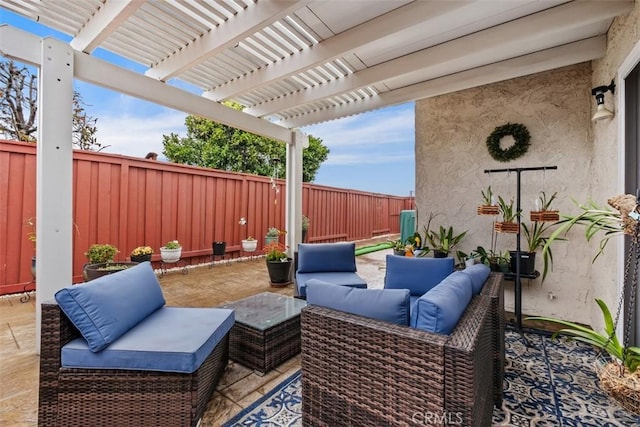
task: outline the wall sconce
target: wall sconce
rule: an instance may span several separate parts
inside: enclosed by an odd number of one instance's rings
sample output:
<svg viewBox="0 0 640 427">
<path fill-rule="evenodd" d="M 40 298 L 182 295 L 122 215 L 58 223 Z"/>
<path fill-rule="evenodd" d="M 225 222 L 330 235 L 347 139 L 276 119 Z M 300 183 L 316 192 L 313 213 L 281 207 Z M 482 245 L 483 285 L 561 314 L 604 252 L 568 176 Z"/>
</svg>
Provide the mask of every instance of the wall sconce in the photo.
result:
<svg viewBox="0 0 640 427">
<path fill-rule="evenodd" d="M 604 106 L 604 95 L 608 90 L 613 94 L 615 89 L 615 85 L 612 79 L 610 86 L 602 86 L 596 87 L 592 89 L 592 96 L 595 96 L 596 100 L 597 108 L 596 112 L 592 118 L 594 122 L 604 119 L 612 118 L 615 114 Z"/>
</svg>

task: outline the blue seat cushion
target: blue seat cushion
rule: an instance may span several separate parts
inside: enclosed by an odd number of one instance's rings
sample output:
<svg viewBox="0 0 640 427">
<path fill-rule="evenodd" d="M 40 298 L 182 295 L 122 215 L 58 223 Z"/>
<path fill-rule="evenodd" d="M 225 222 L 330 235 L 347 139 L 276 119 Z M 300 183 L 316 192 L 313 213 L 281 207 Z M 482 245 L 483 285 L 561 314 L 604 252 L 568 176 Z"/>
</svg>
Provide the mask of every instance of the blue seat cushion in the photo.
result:
<svg viewBox="0 0 640 427">
<path fill-rule="evenodd" d="M 309 304 L 321 306 L 362 316 L 407 326 L 409 323 L 410 315 L 409 290 L 361 289 L 341 286 L 314 279 L 307 281 L 307 303 Z"/>
<path fill-rule="evenodd" d="M 298 290 L 298 295 L 302 296 L 306 296 L 306 285 L 309 280 L 316 279 L 333 284 L 357 288 L 367 288 L 367 283 L 359 276 L 354 272 L 321 272 L 317 273 L 296 273 L 296 283 Z"/>
<path fill-rule="evenodd" d="M 62 310 L 80 332 L 86 341 L 90 350 L 94 352 L 102 350 L 155 311 L 164 305 L 165 301 L 158 280 L 149 262 L 145 262 L 117 273 L 101 277 L 85 283 L 64 288 L 55 293 L 55 298 Z"/>
<path fill-rule="evenodd" d="M 339 242 L 337 243 L 303 244 L 298 244 L 298 261 L 297 272 L 301 273 L 322 272 L 356 272 L 355 249 L 355 243 L 351 242 Z"/>
<path fill-rule="evenodd" d="M 469 275 L 471 279 L 472 287 L 473 291 L 473 295 L 479 295 L 482 290 L 483 286 L 489 275 L 490 271 L 490 267 L 484 264 L 480 263 L 481 264 L 475 264 L 462 270 L 461 272 Z"/>
<path fill-rule="evenodd" d="M 420 329 L 436 333 L 448 335 L 452 332 L 470 301 L 472 297 L 472 287 L 470 275 L 460 272 L 454 272 L 422 296 L 417 299 L 411 313 L 411 326 Z"/>
<path fill-rule="evenodd" d="M 194 372 L 229 332 L 235 321 L 233 310 L 214 308 L 163 307 L 153 313 L 116 341 L 100 352 L 92 352 L 83 338 L 76 338 L 62 347 L 61 362 L 63 367 L 72 368 L 107 369 L 141 370 L 186 373 Z"/>
<path fill-rule="evenodd" d="M 454 264 L 454 258 L 405 257 L 401 256 L 387 255 L 386 260 L 386 269 L 384 285 L 384 289 L 409 289 L 412 296 L 421 296 L 443 280 L 446 277 L 453 272 Z"/>
</svg>

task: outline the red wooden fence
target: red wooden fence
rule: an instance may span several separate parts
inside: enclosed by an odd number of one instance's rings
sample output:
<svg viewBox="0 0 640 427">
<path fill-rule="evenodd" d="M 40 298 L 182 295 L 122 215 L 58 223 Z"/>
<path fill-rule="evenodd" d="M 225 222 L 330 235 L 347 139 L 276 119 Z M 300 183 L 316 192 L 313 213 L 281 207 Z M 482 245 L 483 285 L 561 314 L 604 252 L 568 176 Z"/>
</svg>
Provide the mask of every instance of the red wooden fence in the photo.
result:
<svg viewBox="0 0 640 427">
<path fill-rule="evenodd" d="M 74 281 L 81 281 L 82 266 L 86 263 L 85 251 L 92 243 L 111 243 L 120 249 L 117 260 L 126 260 L 134 247 L 145 245 L 153 246 L 155 252 L 153 261 L 159 261 L 159 247 L 170 240 L 178 240 L 183 247 L 182 258 L 192 264 L 210 261 L 213 241 L 226 241 L 229 256 L 239 256 L 241 240 L 249 235 L 257 238 L 262 248 L 267 227 L 283 228 L 285 212 L 284 181 L 277 181 L 280 191 L 276 194 L 268 178 L 249 174 L 236 173 L 110 154 L 74 151 L 73 158 L 74 233 L 73 250 Z M 20 291 L 31 281 L 30 264 L 35 252 L 34 244 L 26 238 L 31 229 L 27 223 L 29 218 L 35 218 L 36 166 L 36 145 L 0 140 L 0 295 Z M 399 232 L 399 215 L 401 210 L 411 208 L 409 198 L 307 184 L 303 185 L 303 211 L 310 219 L 308 242 L 325 242 L 364 239 L 379 235 Z M 248 219 L 245 226 L 238 224 L 241 217 Z"/>
</svg>

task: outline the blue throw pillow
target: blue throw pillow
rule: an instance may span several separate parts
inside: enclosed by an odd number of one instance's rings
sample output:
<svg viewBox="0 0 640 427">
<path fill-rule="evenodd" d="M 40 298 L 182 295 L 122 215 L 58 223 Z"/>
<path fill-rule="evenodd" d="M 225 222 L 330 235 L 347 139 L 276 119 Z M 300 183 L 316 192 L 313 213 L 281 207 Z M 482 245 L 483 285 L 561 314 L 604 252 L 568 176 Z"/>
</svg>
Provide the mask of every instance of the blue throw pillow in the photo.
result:
<svg viewBox="0 0 640 427">
<path fill-rule="evenodd" d="M 355 249 L 355 243 L 349 242 L 341 242 L 337 243 L 298 244 L 298 262 L 297 273 L 324 272 L 356 272 Z"/>
<path fill-rule="evenodd" d="M 87 342 L 91 351 L 97 352 L 105 348 L 152 313 L 164 305 L 165 301 L 158 280 L 149 262 L 145 262 L 126 270 L 98 278 L 89 282 L 68 287 L 60 290 L 55 294 L 55 298 L 62 310 L 80 332 Z"/>
<path fill-rule="evenodd" d="M 390 255 L 386 256 L 386 270 L 384 286 L 385 289 L 409 289 L 412 296 L 421 296 L 432 288 L 453 272 L 454 264 L 454 258 L 407 257 Z"/>
<path fill-rule="evenodd" d="M 431 332 L 448 335 L 452 332 L 464 312 L 472 297 L 472 288 L 470 275 L 460 272 L 453 273 L 432 289 L 416 300 L 411 316 L 411 326 Z"/>
<path fill-rule="evenodd" d="M 490 270 L 489 266 L 481 263 L 479 264 L 475 264 L 462 270 L 461 272 L 469 275 L 471 279 L 473 291 L 473 295 L 477 295 L 481 292 L 485 282 L 489 276 Z"/>
<path fill-rule="evenodd" d="M 315 279 L 306 282 L 307 302 L 308 304 L 321 306 L 362 316 L 407 326 L 409 322 L 410 312 L 409 294 L 408 290 L 360 289 L 332 284 Z"/>
</svg>

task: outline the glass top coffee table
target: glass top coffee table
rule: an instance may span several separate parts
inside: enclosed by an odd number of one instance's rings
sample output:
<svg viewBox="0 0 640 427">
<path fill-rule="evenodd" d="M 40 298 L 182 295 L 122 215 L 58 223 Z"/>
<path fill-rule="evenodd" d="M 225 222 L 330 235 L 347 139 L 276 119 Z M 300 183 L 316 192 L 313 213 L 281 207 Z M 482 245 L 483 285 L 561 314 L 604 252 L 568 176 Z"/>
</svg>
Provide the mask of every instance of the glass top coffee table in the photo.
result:
<svg viewBox="0 0 640 427">
<path fill-rule="evenodd" d="M 235 323 L 230 333 L 230 339 L 229 358 L 254 370 L 259 374 L 264 374 L 300 352 L 300 311 L 306 304 L 306 301 L 274 293 L 264 292 L 222 306 L 220 307 L 234 309 L 235 315 Z"/>
</svg>

